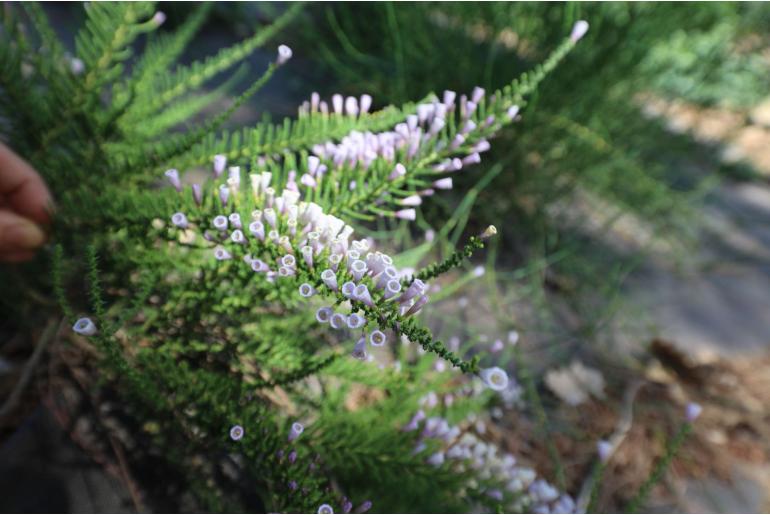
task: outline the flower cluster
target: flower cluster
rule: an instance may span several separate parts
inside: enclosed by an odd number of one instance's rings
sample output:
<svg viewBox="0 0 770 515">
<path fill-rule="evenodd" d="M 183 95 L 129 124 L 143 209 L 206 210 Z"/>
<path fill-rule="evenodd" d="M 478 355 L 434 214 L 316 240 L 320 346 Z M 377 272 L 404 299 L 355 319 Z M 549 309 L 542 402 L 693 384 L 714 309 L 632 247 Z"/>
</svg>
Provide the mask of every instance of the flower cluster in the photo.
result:
<svg viewBox="0 0 770 515">
<path fill-rule="evenodd" d="M 440 450 L 434 452 L 425 459 L 427 463 L 436 467 L 447 466 L 470 477 L 465 487 L 480 490 L 489 498 L 491 503 L 501 503 L 505 512 L 564 513 L 575 513 L 576 505 L 571 496 L 560 492 L 544 479 L 538 479 L 535 471 L 530 468 L 518 466 L 515 457 L 508 453 L 502 453 L 496 445 L 484 442 L 475 434 L 467 429 L 463 430 L 460 425 L 452 425 L 444 418 L 438 416 L 428 417 L 422 409 L 417 411 L 403 431 L 419 431 L 418 443 L 413 452 L 417 454 L 427 450 L 430 440 L 440 443 Z M 484 432 L 483 422 L 475 420 L 477 432 Z M 486 506 L 487 510 L 494 506 Z"/>
</svg>

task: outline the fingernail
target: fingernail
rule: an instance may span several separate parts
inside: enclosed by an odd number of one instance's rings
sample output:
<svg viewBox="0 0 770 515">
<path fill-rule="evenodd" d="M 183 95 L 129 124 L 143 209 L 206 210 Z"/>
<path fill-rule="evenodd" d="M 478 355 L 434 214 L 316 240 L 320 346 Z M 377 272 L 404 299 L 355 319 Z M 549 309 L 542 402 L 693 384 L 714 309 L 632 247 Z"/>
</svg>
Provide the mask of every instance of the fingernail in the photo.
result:
<svg viewBox="0 0 770 515">
<path fill-rule="evenodd" d="M 32 249 L 42 245 L 45 240 L 45 234 L 38 226 L 30 222 L 21 222 L 4 229 L 2 236 L 2 248 Z"/>
</svg>

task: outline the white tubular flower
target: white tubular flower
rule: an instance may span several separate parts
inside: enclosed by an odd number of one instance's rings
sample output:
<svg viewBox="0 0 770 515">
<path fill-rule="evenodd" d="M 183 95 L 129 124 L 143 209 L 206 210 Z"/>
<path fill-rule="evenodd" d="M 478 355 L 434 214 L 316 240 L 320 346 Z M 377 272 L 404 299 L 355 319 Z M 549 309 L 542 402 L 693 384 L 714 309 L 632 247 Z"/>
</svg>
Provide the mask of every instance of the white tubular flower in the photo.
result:
<svg viewBox="0 0 770 515">
<path fill-rule="evenodd" d="M 303 297 L 308 298 L 312 296 L 316 293 L 316 291 L 313 287 L 313 286 L 308 283 L 303 283 L 299 288 L 299 294 Z"/>
<path fill-rule="evenodd" d="M 317 310 L 316 315 L 316 320 L 320 323 L 328 323 L 334 312 L 332 308 L 328 307 L 322 307 Z"/>
<path fill-rule="evenodd" d="M 356 313 L 351 313 L 347 318 L 346 322 L 349 329 L 357 329 L 365 325 L 366 319 Z"/>
<path fill-rule="evenodd" d="M 394 180 L 405 175 L 406 175 L 406 169 L 404 165 L 400 163 L 397 163 L 389 176 L 389 180 Z"/>
<path fill-rule="evenodd" d="M 327 515 L 334 514 L 334 511 L 332 507 L 328 504 L 321 504 L 318 508 L 317 513 Z"/>
<path fill-rule="evenodd" d="M 263 212 L 263 216 L 265 220 L 271 227 L 275 229 L 277 224 L 277 216 L 275 210 L 271 208 L 266 208 Z"/>
<path fill-rule="evenodd" d="M 513 105 L 507 109 L 506 115 L 508 119 L 508 120 L 513 121 L 519 113 L 519 109 L 520 109 L 518 105 Z"/>
<path fill-rule="evenodd" d="M 242 231 L 239 229 L 237 229 L 232 232 L 230 237 L 233 242 L 237 244 L 245 244 L 246 240 L 244 235 Z"/>
<path fill-rule="evenodd" d="M 367 286 L 364 284 L 360 284 L 355 287 L 354 294 L 353 296 L 355 300 L 359 301 L 370 307 L 374 305 L 373 301 Z"/>
<path fill-rule="evenodd" d="M 268 232 L 268 239 L 274 243 L 278 244 L 280 239 L 280 235 L 277 230 L 272 230 Z"/>
<path fill-rule="evenodd" d="M 494 225 L 490 225 L 481 233 L 479 237 L 483 240 L 489 239 L 490 238 L 496 235 L 498 232 L 495 226 Z"/>
<path fill-rule="evenodd" d="M 342 114 L 343 110 L 343 99 L 342 95 L 338 94 L 334 94 L 332 97 L 332 101 L 334 113 L 338 115 Z"/>
<path fill-rule="evenodd" d="M 398 294 L 401 290 L 401 283 L 397 280 L 393 279 L 388 281 L 383 295 L 384 299 L 389 299 L 393 297 Z"/>
<path fill-rule="evenodd" d="M 484 88 L 478 87 L 478 86 L 473 89 L 471 96 L 471 101 L 475 104 L 479 104 L 482 99 L 483 99 L 485 92 Z"/>
<path fill-rule="evenodd" d="M 276 65 L 280 66 L 286 63 L 292 57 L 293 53 L 290 47 L 281 44 L 278 48 L 277 56 Z"/>
<path fill-rule="evenodd" d="M 702 411 L 702 406 L 696 403 L 692 402 L 686 405 L 685 412 L 685 417 L 688 423 L 693 423 L 699 417 Z"/>
<path fill-rule="evenodd" d="M 369 343 L 373 346 L 378 347 L 383 346 L 387 342 L 387 338 L 384 332 L 380 330 L 374 330 L 369 336 Z"/>
<path fill-rule="evenodd" d="M 225 248 L 221 247 L 217 247 L 214 252 L 215 258 L 220 261 L 227 260 L 228 260 L 232 258 L 232 256 Z"/>
<path fill-rule="evenodd" d="M 239 188 L 241 179 L 240 178 L 240 166 L 231 166 L 228 170 L 228 184 L 232 183 L 236 192 Z"/>
<path fill-rule="evenodd" d="M 429 457 L 426 461 L 429 464 L 435 467 L 439 467 L 443 464 L 445 460 L 445 456 L 443 452 L 436 452 Z"/>
<path fill-rule="evenodd" d="M 355 297 L 355 291 L 356 287 L 355 283 L 351 281 L 346 281 L 342 286 L 341 291 L 343 295 L 347 298 L 352 299 Z"/>
<path fill-rule="evenodd" d="M 309 268 L 313 268 L 313 251 L 312 247 L 305 245 L 300 249 L 304 261 Z"/>
<path fill-rule="evenodd" d="M 498 367 L 485 368 L 480 372 L 480 376 L 483 382 L 491 389 L 497 391 L 503 391 L 507 386 L 509 381 L 507 373 L 502 369 Z"/>
<path fill-rule="evenodd" d="M 345 111 L 347 115 L 353 117 L 357 116 L 359 112 L 358 101 L 355 97 L 350 96 L 345 99 Z"/>
<path fill-rule="evenodd" d="M 473 276 L 477 278 L 482 277 L 485 273 L 485 268 L 482 266 L 478 266 L 474 268 L 472 272 Z"/>
<path fill-rule="evenodd" d="M 180 179 L 178 170 L 174 169 L 168 169 L 164 174 L 167 178 L 171 184 L 178 192 L 182 192 L 182 187 Z"/>
<path fill-rule="evenodd" d="M 180 212 L 176 212 L 171 218 L 172 223 L 177 227 L 185 230 L 188 226 L 188 221 L 185 215 Z"/>
<path fill-rule="evenodd" d="M 605 440 L 599 440 L 597 443 L 597 453 L 601 462 L 606 464 L 611 456 L 613 448 L 611 443 Z"/>
<path fill-rule="evenodd" d="M 368 355 L 366 348 L 366 339 L 362 337 L 357 342 L 354 346 L 352 353 L 351 351 L 351 356 L 356 359 L 363 361 L 367 361 Z"/>
<path fill-rule="evenodd" d="M 291 442 L 297 439 L 301 435 L 304 430 L 304 426 L 298 422 L 296 422 L 291 425 L 288 437 L 288 441 Z"/>
<path fill-rule="evenodd" d="M 402 206 L 408 206 L 412 207 L 421 205 L 423 199 L 418 195 L 412 195 L 399 200 L 398 204 Z"/>
<path fill-rule="evenodd" d="M 404 315 L 406 317 L 414 315 L 418 313 L 423 306 L 427 303 L 429 299 L 427 295 L 421 295 L 407 311 Z"/>
<path fill-rule="evenodd" d="M 435 135 L 437 134 L 444 128 L 445 124 L 445 120 L 442 118 L 435 118 L 431 124 L 430 128 L 429 130 L 430 134 Z"/>
<path fill-rule="evenodd" d="M 307 166 L 308 172 L 311 176 L 315 174 L 320 163 L 320 158 L 316 156 L 312 155 L 307 157 Z"/>
<path fill-rule="evenodd" d="M 249 226 L 249 232 L 261 241 L 264 241 L 265 237 L 265 233 L 264 226 L 261 221 L 253 221 Z"/>
<path fill-rule="evenodd" d="M 519 334 L 516 330 L 512 330 L 508 332 L 508 343 L 513 346 L 514 346 L 518 343 L 519 339 Z"/>
<path fill-rule="evenodd" d="M 359 104 L 360 106 L 360 114 L 367 114 L 372 104 L 372 96 L 366 94 L 361 95 Z"/>
<path fill-rule="evenodd" d="M 151 20 L 155 27 L 159 27 L 161 25 L 165 22 L 167 17 L 165 13 L 161 11 L 157 11 L 153 16 Z"/>
<path fill-rule="evenodd" d="M 85 65 L 83 61 L 76 57 L 71 59 L 70 64 L 70 70 L 74 75 L 78 75 L 82 74 L 85 70 Z"/>
<path fill-rule="evenodd" d="M 90 318 L 85 317 L 77 320 L 72 327 L 73 331 L 81 335 L 87 336 L 91 336 L 97 334 L 97 327 Z"/>
<path fill-rule="evenodd" d="M 350 266 L 350 271 L 356 281 L 360 281 L 362 277 L 363 277 L 367 270 L 367 266 L 365 262 L 361 260 L 354 260 Z"/>
<path fill-rule="evenodd" d="M 320 101 L 320 97 L 319 93 L 315 92 L 311 92 L 311 112 L 316 112 L 318 109 Z"/>
<path fill-rule="evenodd" d="M 230 430 L 229 435 L 230 433 L 230 437 L 233 441 L 237 441 L 241 440 L 244 435 L 244 430 L 242 426 L 238 425 L 234 425 Z"/>
<path fill-rule="evenodd" d="M 341 329 L 347 325 L 347 319 L 345 315 L 338 313 L 334 313 L 331 317 L 329 322 L 331 327 L 334 329 Z"/>
<path fill-rule="evenodd" d="M 450 177 L 446 177 L 433 182 L 432 186 L 438 189 L 448 190 L 453 188 L 453 179 Z"/>
<path fill-rule="evenodd" d="M 466 138 L 462 134 L 458 133 L 459 134 L 456 134 L 451 143 L 450 148 L 452 149 L 456 149 L 460 147 L 465 142 Z"/>
<path fill-rule="evenodd" d="M 296 258 L 291 254 L 287 254 L 281 258 L 281 264 L 286 267 L 289 268 L 295 268 L 296 266 Z"/>
<path fill-rule="evenodd" d="M 237 213 L 233 213 L 228 216 L 228 219 L 230 223 L 234 228 L 238 229 L 242 229 L 242 224 L 240 215 Z"/>
<path fill-rule="evenodd" d="M 325 269 L 321 274 L 321 278 L 325 285 L 330 289 L 337 292 L 338 286 L 337 278 L 335 272 L 330 269 Z"/>
<path fill-rule="evenodd" d="M 584 20 L 580 20 L 575 23 L 573 27 L 570 35 L 570 39 L 573 43 L 577 43 L 587 32 L 589 28 L 588 22 Z"/>
<path fill-rule="evenodd" d="M 416 213 L 415 209 L 412 208 L 400 210 L 395 212 L 395 217 L 400 219 L 412 221 L 416 220 Z"/>
<path fill-rule="evenodd" d="M 491 146 L 487 140 L 480 140 L 473 149 L 474 152 L 479 153 L 488 151 L 491 147 Z"/>
<path fill-rule="evenodd" d="M 222 175 L 226 167 L 227 159 L 225 155 L 218 154 L 214 156 L 213 168 L 214 168 L 215 177 L 218 178 Z"/>
</svg>

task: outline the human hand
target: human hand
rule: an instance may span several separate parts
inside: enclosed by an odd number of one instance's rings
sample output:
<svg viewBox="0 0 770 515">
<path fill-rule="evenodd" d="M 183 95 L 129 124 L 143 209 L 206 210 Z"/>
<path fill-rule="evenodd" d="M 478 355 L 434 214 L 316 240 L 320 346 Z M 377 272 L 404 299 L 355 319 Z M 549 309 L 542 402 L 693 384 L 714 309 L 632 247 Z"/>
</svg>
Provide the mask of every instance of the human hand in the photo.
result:
<svg viewBox="0 0 770 515">
<path fill-rule="evenodd" d="M 31 166 L 7 147 L 0 142 L 0 262 L 17 262 L 29 260 L 34 256 L 35 250 L 45 242 L 46 235 L 41 226 L 50 222 L 49 211 L 52 205 L 51 196 L 43 180 Z"/>
</svg>

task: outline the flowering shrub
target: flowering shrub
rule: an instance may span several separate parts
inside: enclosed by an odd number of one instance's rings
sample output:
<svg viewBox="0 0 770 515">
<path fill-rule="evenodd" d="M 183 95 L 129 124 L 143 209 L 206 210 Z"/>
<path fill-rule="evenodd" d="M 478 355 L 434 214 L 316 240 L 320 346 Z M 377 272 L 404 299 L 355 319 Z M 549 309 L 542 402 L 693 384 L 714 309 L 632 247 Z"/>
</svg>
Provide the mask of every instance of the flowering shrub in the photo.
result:
<svg viewBox="0 0 770 515">
<path fill-rule="evenodd" d="M 87 341 L 105 387 L 117 390 L 142 428 L 144 441 L 185 474 L 202 508 L 215 511 L 252 507 L 233 492 L 243 487 L 270 511 L 320 512 L 504 510 L 574 512 L 576 501 L 482 437 L 485 425 L 480 414 L 495 395 L 510 398 L 518 385 L 495 360 L 469 345 L 440 342 L 418 316 L 429 307 L 429 283 L 475 253 L 497 232 L 493 225 L 444 260 L 417 270 L 409 270 L 358 230 L 377 220 L 406 223 L 415 220 L 423 200 L 453 187 L 452 175 L 473 168 L 498 132 L 517 120 L 527 98 L 585 34 L 589 25 L 582 21 L 544 63 L 499 91 L 432 94 L 417 103 L 377 110 L 371 96 L 333 96 L 328 103 L 315 93 L 299 107 L 298 118 L 277 124 L 266 122 L 233 134 L 220 129 L 224 121 L 280 68 L 290 66 L 293 50 L 282 44 L 264 74 L 219 115 L 183 132 L 169 132 L 213 99 L 188 95 L 200 84 L 239 61 L 285 26 L 301 9 L 293 5 L 270 27 L 207 60 L 169 69 L 206 16 L 205 4 L 171 35 L 153 38 L 126 78 L 122 69 L 138 36 L 159 29 L 166 17 L 149 3 L 87 4 L 87 22 L 76 38 L 76 58 L 69 57 L 36 4 L 23 4 L 21 20 L 34 27 L 34 38 L 20 28 L 16 7 L 4 10 L 0 62 L 0 110 L 11 144 L 45 174 L 58 198 L 50 283 L 34 263 L 26 276 L 31 284 L 52 290 L 73 331 Z M 187 184 L 186 172 L 193 167 L 210 167 L 210 179 Z M 162 169 L 170 188 L 156 184 Z"/>
</svg>

